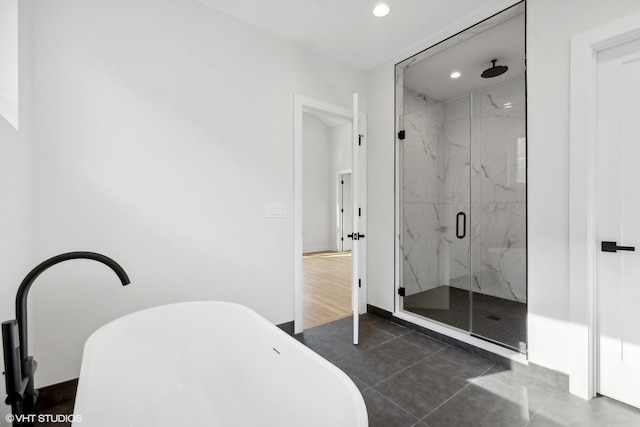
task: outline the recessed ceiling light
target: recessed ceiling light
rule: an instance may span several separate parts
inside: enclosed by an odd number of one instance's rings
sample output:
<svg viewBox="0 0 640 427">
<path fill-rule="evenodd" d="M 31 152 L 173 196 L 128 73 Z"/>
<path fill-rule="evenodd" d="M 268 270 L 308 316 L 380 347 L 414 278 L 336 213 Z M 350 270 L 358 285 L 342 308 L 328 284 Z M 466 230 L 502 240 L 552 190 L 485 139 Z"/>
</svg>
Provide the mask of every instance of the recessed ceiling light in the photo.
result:
<svg viewBox="0 0 640 427">
<path fill-rule="evenodd" d="M 389 6 L 383 3 L 381 3 L 376 6 L 373 10 L 373 14 L 377 17 L 382 17 L 386 16 L 389 12 L 390 10 Z"/>
<path fill-rule="evenodd" d="M 510 102 L 508 102 L 504 104 L 504 108 L 507 109 L 505 108 L 510 108 L 512 107 L 512 103 Z"/>
<path fill-rule="evenodd" d="M 461 75 L 461 73 L 457 71 L 451 73 L 450 78 L 455 79 L 459 78 Z"/>
</svg>

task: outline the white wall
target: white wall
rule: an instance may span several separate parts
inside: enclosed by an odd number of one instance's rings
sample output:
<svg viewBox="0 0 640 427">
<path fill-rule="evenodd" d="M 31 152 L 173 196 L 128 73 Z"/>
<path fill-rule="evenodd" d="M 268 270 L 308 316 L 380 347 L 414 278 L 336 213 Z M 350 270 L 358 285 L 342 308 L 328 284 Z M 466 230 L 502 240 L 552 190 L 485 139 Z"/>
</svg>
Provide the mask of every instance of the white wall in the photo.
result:
<svg viewBox="0 0 640 427">
<path fill-rule="evenodd" d="M 367 299 L 368 304 L 390 311 L 394 311 L 394 178 L 394 115 L 394 62 L 391 61 L 368 72 L 367 92 L 369 101 L 367 105 L 368 117 L 368 139 L 367 166 L 369 171 L 367 191 L 368 211 L 368 233 L 365 241 L 367 245 L 367 274 L 368 278 Z"/>
<path fill-rule="evenodd" d="M 527 15 L 528 122 L 528 258 L 529 361 L 567 373 L 570 362 L 568 358 L 568 214 L 569 80 L 569 39 L 573 36 L 640 10 L 640 3 L 636 0 L 617 0 L 613 2 L 603 2 L 596 0 L 568 0 L 561 2 L 550 0 L 529 0 Z M 407 53 L 368 72 L 369 164 L 369 197 L 368 272 L 369 280 L 368 303 L 392 312 L 394 308 L 394 193 L 393 189 L 394 169 L 394 63 L 413 54 Z M 447 34 L 434 35 L 421 46 L 425 48 L 479 20 L 481 15 L 460 23 Z"/>
<path fill-rule="evenodd" d="M 58 266 L 38 279 L 31 296 L 32 351 L 40 364 L 36 384 L 41 386 L 78 376 L 83 343 L 91 332 L 109 320 L 138 309 L 176 301 L 206 299 L 238 301 L 253 308 L 275 324 L 293 320 L 293 94 L 298 93 L 340 105 L 350 105 L 353 91 L 366 98 L 365 74 L 195 3 L 179 0 L 43 1 L 36 2 L 34 40 L 36 121 L 35 150 L 35 252 L 37 261 L 70 250 L 92 250 L 112 256 L 126 268 L 133 283 L 123 289 L 114 275 L 103 266 L 89 261 L 77 261 Z M 265 219 L 265 204 L 282 203 L 289 208 L 285 219 Z"/>
<path fill-rule="evenodd" d="M 313 114 L 309 113 L 303 113 L 303 253 L 335 249 L 332 238 L 331 217 L 334 201 L 331 197 L 331 188 L 334 181 L 331 171 L 331 156 L 332 152 L 331 141 L 331 129 Z"/>
<path fill-rule="evenodd" d="M 20 115 L 19 131 L 0 116 L 0 198 L 2 205 L 0 212 L 0 258 L 2 265 L 0 269 L 0 322 L 15 318 L 15 294 L 22 280 L 33 266 L 32 237 L 33 217 L 32 202 L 33 196 L 32 183 L 31 102 L 31 0 L 21 0 L 19 6 L 19 27 Z M 10 413 L 9 406 L 0 403 L 0 425 L 10 425 L 4 421 L 6 414 Z M 3 378 L 1 395 L 5 398 Z M 4 362 L 0 353 L 0 362 L 4 368 Z"/>
<path fill-rule="evenodd" d="M 352 123 L 344 123 L 331 128 L 332 167 L 335 172 L 347 170 L 351 169 L 352 165 Z"/>
</svg>

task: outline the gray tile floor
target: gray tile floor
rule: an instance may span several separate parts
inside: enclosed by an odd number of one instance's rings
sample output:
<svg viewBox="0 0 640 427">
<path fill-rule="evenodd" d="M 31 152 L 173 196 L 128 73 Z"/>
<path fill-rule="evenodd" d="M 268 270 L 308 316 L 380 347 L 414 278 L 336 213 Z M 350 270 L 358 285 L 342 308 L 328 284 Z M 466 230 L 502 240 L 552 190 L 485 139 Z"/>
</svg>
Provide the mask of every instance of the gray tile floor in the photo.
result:
<svg viewBox="0 0 640 427">
<path fill-rule="evenodd" d="M 360 343 L 357 347 L 351 344 L 352 318 L 347 318 L 306 330 L 296 338 L 335 364 L 348 374 L 361 391 L 367 406 L 370 427 L 416 426 L 420 427 L 487 426 L 577 426 L 581 427 L 626 426 L 640 426 L 640 411 L 605 397 L 585 401 L 521 373 L 512 371 L 503 366 L 435 340 L 373 315 L 361 315 Z"/>
</svg>

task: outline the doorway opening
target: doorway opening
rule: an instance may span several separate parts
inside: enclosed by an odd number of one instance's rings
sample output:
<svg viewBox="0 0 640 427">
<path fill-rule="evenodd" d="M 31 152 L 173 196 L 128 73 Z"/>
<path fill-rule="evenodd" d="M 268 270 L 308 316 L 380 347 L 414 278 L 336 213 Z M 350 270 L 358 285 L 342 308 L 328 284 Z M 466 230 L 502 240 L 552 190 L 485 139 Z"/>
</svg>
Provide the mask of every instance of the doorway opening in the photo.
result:
<svg viewBox="0 0 640 427">
<path fill-rule="evenodd" d="M 352 316 L 351 285 L 352 273 L 351 240 L 348 236 L 352 231 L 351 171 L 352 125 L 351 120 L 345 118 L 333 116 L 321 111 L 303 112 L 302 130 L 303 166 L 303 290 L 304 294 L 303 305 L 304 312 L 303 325 L 305 329 L 347 317 Z"/>
<path fill-rule="evenodd" d="M 351 294 L 351 308 L 349 314 L 366 312 L 366 246 L 362 240 L 366 237 L 366 115 L 358 110 L 358 94 L 353 94 L 353 103 L 350 109 L 316 99 L 296 94 L 294 98 L 294 302 L 294 333 L 300 333 L 309 326 L 304 320 L 306 312 L 303 261 L 312 260 L 303 256 L 312 252 L 333 251 L 335 256 L 323 255 L 315 258 L 320 258 L 347 261 L 351 258 L 350 288 Z M 325 212 L 330 212 L 329 219 L 325 222 L 330 224 L 331 232 L 322 236 L 329 236 L 330 243 L 324 247 L 312 238 L 316 230 L 309 226 L 308 214 L 318 213 L 303 205 L 306 196 L 314 194 L 312 190 L 305 189 L 307 166 L 316 167 L 321 161 L 316 157 L 308 158 L 309 150 L 304 147 L 304 116 L 323 121 L 344 123 L 345 119 L 351 123 L 351 128 L 339 126 L 341 132 L 348 135 L 349 144 L 334 144 L 334 152 L 325 163 L 329 164 L 330 196 L 331 204 L 325 204 L 319 209 Z M 338 180 L 348 172 L 351 178 L 352 230 L 342 237 L 342 227 L 346 229 L 347 223 L 340 217 L 347 212 L 338 212 L 338 196 L 345 196 L 338 187 Z M 357 345 L 359 316 L 353 316 L 354 329 L 353 340 Z M 351 238 L 351 255 L 341 242 Z"/>
</svg>

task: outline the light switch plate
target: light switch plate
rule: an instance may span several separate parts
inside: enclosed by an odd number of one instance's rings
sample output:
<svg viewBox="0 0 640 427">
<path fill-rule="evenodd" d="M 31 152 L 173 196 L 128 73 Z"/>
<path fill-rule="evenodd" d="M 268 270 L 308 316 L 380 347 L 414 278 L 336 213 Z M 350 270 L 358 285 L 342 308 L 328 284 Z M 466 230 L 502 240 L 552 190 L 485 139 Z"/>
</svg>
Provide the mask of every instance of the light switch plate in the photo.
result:
<svg viewBox="0 0 640 427">
<path fill-rule="evenodd" d="M 266 211 L 265 216 L 268 218 L 285 218 L 287 215 L 287 206 L 284 204 L 267 204 L 266 207 Z"/>
</svg>

